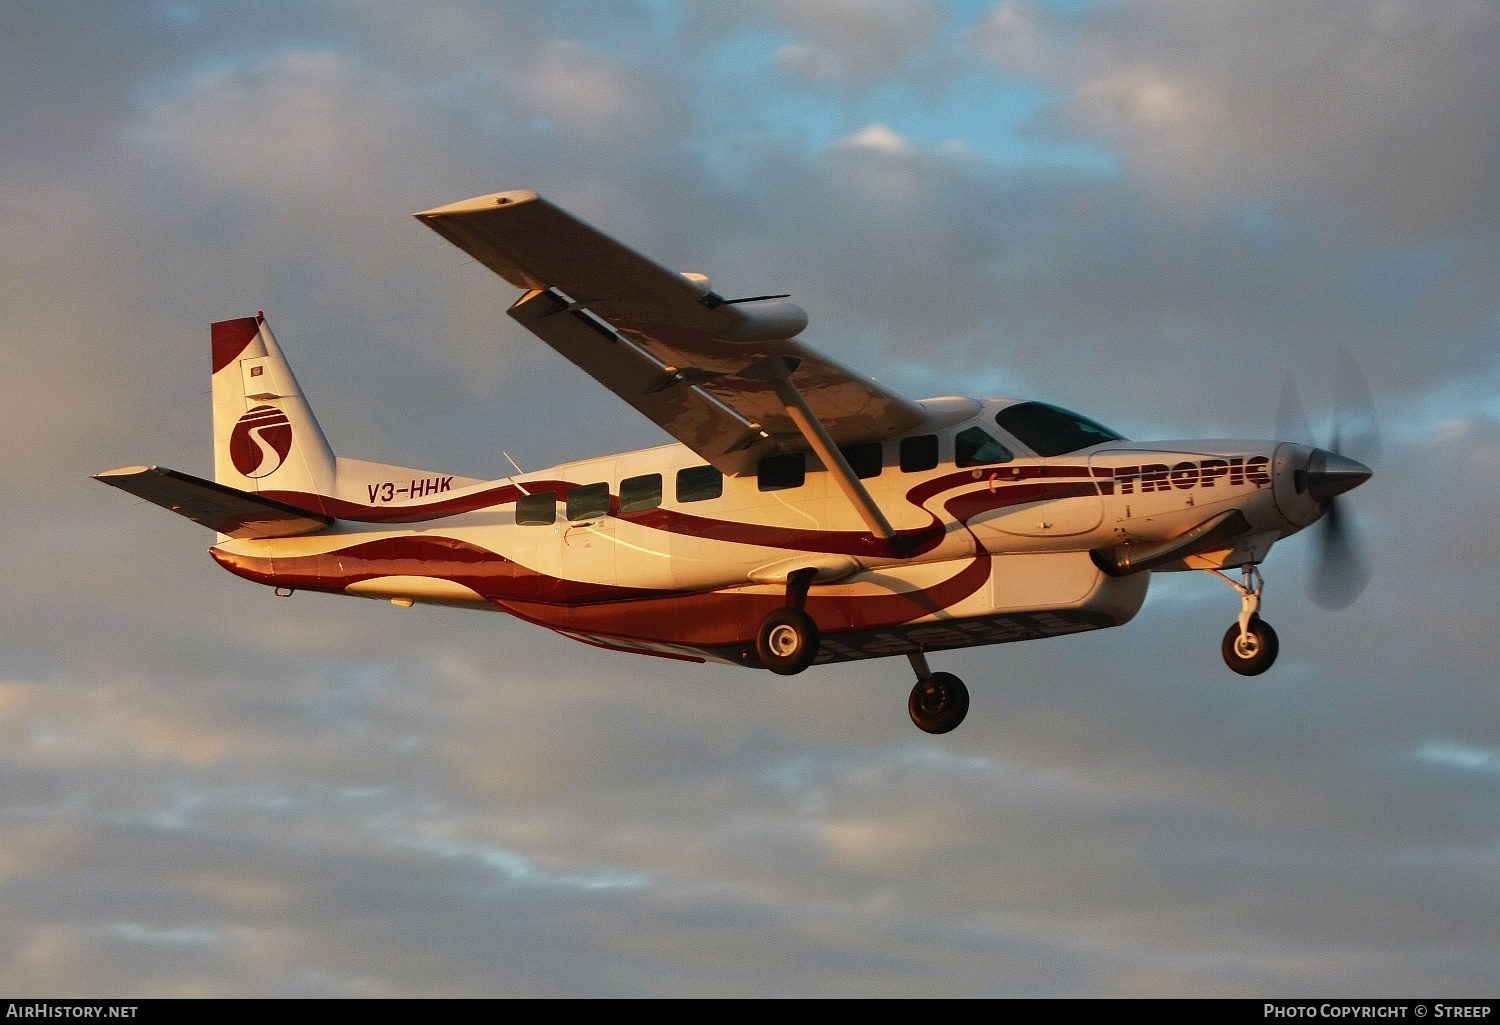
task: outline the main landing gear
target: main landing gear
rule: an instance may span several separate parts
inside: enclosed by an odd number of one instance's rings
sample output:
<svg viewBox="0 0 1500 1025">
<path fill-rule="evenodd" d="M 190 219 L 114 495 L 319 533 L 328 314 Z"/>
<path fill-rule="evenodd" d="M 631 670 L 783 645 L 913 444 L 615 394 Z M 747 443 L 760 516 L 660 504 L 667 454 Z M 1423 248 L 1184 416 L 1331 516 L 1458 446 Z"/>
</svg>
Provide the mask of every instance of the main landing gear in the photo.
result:
<svg viewBox="0 0 1500 1025">
<path fill-rule="evenodd" d="M 788 576 L 786 606 L 771 612 L 763 620 L 756 635 L 756 650 L 762 664 L 773 672 L 785 676 L 796 675 L 811 665 L 818 653 L 820 641 L 817 624 L 804 610 L 807 593 L 818 570 L 809 568 L 795 571 Z"/>
<path fill-rule="evenodd" d="M 786 676 L 794 675 L 809 667 L 818 654 L 820 639 L 816 623 L 804 610 L 807 594 L 816 575 L 816 569 L 802 569 L 790 574 L 787 582 L 786 605 L 769 613 L 762 621 L 756 634 L 756 650 L 762 664 L 774 673 Z M 908 700 L 909 715 L 919 728 L 931 735 L 951 732 L 964 720 L 969 707 L 969 694 L 963 682 L 953 674 L 932 672 L 923 653 L 915 650 L 907 655 L 918 678 Z"/>
<path fill-rule="evenodd" d="M 1243 676 L 1256 676 L 1269 670 L 1279 654 L 1279 640 L 1274 630 L 1258 616 L 1264 580 L 1254 564 L 1246 564 L 1242 567 L 1243 583 L 1237 582 L 1218 570 L 1209 570 L 1241 593 L 1242 607 L 1236 623 L 1231 625 L 1224 636 L 1221 647 L 1223 658 L 1231 670 Z"/>
<path fill-rule="evenodd" d="M 918 679 L 910 694 L 908 706 L 910 716 L 919 729 L 931 734 L 942 734 L 952 731 L 964 720 L 969 707 L 969 694 L 963 681 L 953 674 L 931 671 L 923 652 L 915 651 L 907 654 Z"/>
</svg>

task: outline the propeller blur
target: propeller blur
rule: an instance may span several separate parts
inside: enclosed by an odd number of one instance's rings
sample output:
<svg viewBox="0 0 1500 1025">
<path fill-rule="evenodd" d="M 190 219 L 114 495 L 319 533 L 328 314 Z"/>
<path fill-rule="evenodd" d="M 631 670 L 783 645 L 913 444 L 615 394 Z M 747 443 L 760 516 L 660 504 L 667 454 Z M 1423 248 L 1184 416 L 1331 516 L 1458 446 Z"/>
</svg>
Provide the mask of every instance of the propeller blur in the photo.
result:
<svg viewBox="0 0 1500 1025">
<path fill-rule="evenodd" d="M 1309 596 L 1318 606 L 1338 612 L 1354 604 L 1372 577 L 1365 541 L 1351 525 L 1349 513 L 1339 498 L 1372 477 L 1372 470 L 1361 460 L 1374 461 L 1381 449 L 1374 403 L 1364 375 L 1348 350 L 1341 346 L 1335 352 L 1334 373 L 1336 399 L 1332 436 L 1328 449 L 1315 449 L 1308 462 L 1306 484 L 1309 495 L 1324 508 L 1319 527 L 1315 535 L 1315 555 L 1308 584 Z M 1312 434 L 1293 379 L 1286 377 L 1278 409 L 1278 436 L 1312 446 Z"/>
</svg>

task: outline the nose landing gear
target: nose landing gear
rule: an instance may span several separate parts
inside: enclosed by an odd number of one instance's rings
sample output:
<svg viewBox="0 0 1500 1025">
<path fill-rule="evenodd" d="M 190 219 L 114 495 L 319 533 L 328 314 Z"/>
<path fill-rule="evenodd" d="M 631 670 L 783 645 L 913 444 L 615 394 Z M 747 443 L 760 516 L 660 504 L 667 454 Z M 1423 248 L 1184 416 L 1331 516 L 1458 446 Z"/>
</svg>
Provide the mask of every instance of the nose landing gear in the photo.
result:
<svg viewBox="0 0 1500 1025">
<path fill-rule="evenodd" d="M 915 651 L 907 655 L 918 678 L 909 698 L 908 707 L 910 716 L 919 729 L 931 734 L 942 734 L 952 731 L 964 720 L 969 707 L 969 696 L 965 684 L 955 675 L 941 672 L 932 673 L 923 652 Z"/>
<path fill-rule="evenodd" d="M 1274 630 L 1258 616 L 1258 612 L 1265 581 L 1254 564 L 1241 566 L 1244 582 L 1240 584 L 1218 570 L 1209 570 L 1241 593 L 1242 607 L 1236 623 L 1232 624 L 1224 636 L 1221 646 L 1222 656 L 1230 669 L 1243 676 L 1259 675 L 1270 669 L 1279 654 L 1279 640 Z"/>
</svg>

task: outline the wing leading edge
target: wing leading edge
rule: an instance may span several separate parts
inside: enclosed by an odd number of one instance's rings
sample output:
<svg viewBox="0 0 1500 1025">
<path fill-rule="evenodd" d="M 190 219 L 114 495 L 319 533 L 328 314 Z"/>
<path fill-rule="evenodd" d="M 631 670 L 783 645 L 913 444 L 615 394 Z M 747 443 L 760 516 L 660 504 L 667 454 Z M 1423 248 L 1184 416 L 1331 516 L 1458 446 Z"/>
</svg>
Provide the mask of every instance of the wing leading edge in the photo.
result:
<svg viewBox="0 0 1500 1025">
<path fill-rule="evenodd" d="M 801 308 L 777 298 L 727 302 L 705 283 L 658 265 L 531 192 L 515 191 L 482 196 L 415 215 L 419 219 L 525 293 L 509 312 L 513 318 L 709 462 L 727 473 L 743 473 L 770 452 L 809 447 L 774 385 L 784 367 L 829 436 L 839 445 L 878 440 L 918 425 L 926 418 L 921 406 L 857 374 L 795 340 L 808 321 Z"/>
</svg>

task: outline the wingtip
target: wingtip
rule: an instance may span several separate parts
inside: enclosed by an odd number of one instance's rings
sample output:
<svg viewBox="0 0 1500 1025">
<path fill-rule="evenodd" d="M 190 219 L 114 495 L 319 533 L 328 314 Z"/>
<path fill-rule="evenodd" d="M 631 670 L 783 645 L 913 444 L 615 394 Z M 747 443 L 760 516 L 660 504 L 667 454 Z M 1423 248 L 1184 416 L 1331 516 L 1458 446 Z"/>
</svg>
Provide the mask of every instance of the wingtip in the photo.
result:
<svg viewBox="0 0 1500 1025">
<path fill-rule="evenodd" d="M 510 190 L 471 198 L 413 214 L 418 219 L 425 220 L 443 216 L 475 213 L 500 207 L 523 204 L 540 198 L 536 192 L 528 190 Z"/>
</svg>

